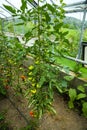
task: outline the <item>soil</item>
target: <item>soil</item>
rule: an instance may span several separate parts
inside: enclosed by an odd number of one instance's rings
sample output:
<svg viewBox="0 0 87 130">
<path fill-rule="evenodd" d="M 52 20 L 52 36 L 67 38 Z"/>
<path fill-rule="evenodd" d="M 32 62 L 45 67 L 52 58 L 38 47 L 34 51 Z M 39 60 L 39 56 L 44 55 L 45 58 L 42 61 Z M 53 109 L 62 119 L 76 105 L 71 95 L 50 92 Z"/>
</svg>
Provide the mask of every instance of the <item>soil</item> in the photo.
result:
<svg viewBox="0 0 87 130">
<path fill-rule="evenodd" d="M 67 103 L 65 101 L 63 97 L 62 97 L 57 93 L 55 93 L 54 96 L 54 100 L 53 104 L 55 109 L 57 113 L 56 115 L 53 115 L 49 113 L 46 113 L 39 122 L 39 125 L 37 129 L 35 130 L 87 130 L 87 119 L 78 113 L 77 111 L 68 109 Z M 27 106 L 28 105 L 27 101 L 23 97 L 19 95 L 20 96 L 15 96 L 12 92 L 12 90 L 11 89 L 8 93 L 10 100 L 8 98 L 4 98 L 0 99 L 0 112 L 5 111 L 6 111 L 5 118 L 5 122 L 8 122 L 9 124 L 9 130 L 21 130 L 21 128 L 26 127 L 28 124 L 29 126 L 29 120 L 31 119 L 29 113 L 30 110 L 29 109 Z"/>
</svg>

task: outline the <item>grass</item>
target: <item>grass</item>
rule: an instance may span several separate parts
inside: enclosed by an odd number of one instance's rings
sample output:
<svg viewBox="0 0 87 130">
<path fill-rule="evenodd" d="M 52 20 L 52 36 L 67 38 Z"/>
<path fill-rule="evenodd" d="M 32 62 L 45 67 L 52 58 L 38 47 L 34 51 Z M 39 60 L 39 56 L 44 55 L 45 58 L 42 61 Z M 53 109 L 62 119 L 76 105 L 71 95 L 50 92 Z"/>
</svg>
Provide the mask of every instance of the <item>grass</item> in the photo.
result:
<svg viewBox="0 0 87 130">
<path fill-rule="evenodd" d="M 80 74 L 77 75 L 77 77 L 84 79 L 86 82 L 87 78 L 87 68 L 82 66 L 82 64 L 79 64 L 76 62 L 62 57 L 60 58 L 56 58 L 56 63 L 60 65 L 61 66 L 63 66 L 70 69 L 70 70 L 75 72 Z"/>
<path fill-rule="evenodd" d="M 69 70 L 73 70 L 76 65 L 76 63 L 75 62 L 62 57 L 58 58 L 57 59 L 57 63 L 63 66 L 68 67 L 71 69 Z"/>
</svg>

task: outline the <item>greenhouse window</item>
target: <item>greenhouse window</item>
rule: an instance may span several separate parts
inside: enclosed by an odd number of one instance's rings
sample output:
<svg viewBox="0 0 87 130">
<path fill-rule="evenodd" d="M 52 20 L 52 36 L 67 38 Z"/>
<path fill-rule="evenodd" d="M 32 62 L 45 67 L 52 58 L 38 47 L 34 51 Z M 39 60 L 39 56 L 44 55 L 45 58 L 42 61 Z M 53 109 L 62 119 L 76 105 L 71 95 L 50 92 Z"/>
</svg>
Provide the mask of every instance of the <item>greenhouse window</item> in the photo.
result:
<svg viewBox="0 0 87 130">
<path fill-rule="evenodd" d="M 83 49 L 82 53 L 82 57 L 85 62 L 87 62 L 87 42 L 82 42 L 82 51 Z M 83 65 L 86 67 L 87 67 L 87 65 Z"/>
</svg>

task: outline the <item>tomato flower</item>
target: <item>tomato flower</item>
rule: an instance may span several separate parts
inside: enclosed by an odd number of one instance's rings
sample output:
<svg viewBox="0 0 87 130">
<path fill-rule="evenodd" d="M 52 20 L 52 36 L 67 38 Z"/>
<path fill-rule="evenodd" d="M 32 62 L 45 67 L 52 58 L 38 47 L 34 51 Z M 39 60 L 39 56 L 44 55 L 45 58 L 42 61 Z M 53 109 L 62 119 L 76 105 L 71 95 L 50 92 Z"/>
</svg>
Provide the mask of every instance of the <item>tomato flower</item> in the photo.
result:
<svg viewBox="0 0 87 130">
<path fill-rule="evenodd" d="M 23 70 L 23 68 L 21 67 L 18 69 Z"/>
<path fill-rule="evenodd" d="M 34 64 L 39 64 L 41 62 L 38 60 L 34 62 L 36 63 Z"/>
<path fill-rule="evenodd" d="M 36 84 L 34 83 L 32 83 L 33 88 Z"/>
<path fill-rule="evenodd" d="M 35 79 L 33 77 L 32 82 L 35 82 Z"/>
<path fill-rule="evenodd" d="M 31 81 L 32 79 L 32 77 L 30 77 L 27 79 Z"/>
<path fill-rule="evenodd" d="M 27 74 L 31 76 L 32 74 L 32 73 L 31 71 L 30 73 Z"/>
<path fill-rule="evenodd" d="M 35 94 L 36 93 L 36 89 L 31 90 L 32 93 Z"/>
<path fill-rule="evenodd" d="M 41 88 L 41 87 L 38 83 L 36 86 L 37 88 Z"/>
<path fill-rule="evenodd" d="M 32 65 L 28 67 L 30 69 L 28 70 L 33 70 L 34 68 L 34 66 Z"/>
</svg>

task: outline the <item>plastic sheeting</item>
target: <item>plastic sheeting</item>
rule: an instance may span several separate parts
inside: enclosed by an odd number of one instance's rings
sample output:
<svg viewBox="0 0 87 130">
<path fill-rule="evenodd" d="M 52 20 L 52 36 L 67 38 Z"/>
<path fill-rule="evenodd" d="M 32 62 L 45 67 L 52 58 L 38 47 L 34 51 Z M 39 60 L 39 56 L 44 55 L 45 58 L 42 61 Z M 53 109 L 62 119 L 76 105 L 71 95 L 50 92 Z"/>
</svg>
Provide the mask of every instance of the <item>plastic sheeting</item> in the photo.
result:
<svg viewBox="0 0 87 130">
<path fill-rule="evenodd" d="M 86 2 L 87 2 L 87 0 L 73 0 L 71 1 L 67 0 L 63 0 L 67 7 L 65 7 L 66 12 L 66 16 L 70 16 L 75 17 L 79 19 L 82 19 L 83 15 L 84 14 L 80 12 L 79 14 L 78 10 L 82 10 L 83 13 L 84 8 L 86 5 L 81 3 Z M 7 5 L 11 5 L 12 6 L 15 8 L 19 9 L 21 5 L 21 0 L 0 0 L 0 17 L 3 18 L 11 17 L 11 13 L 4 8 L 3 5 L 3 4 Z M 42 5 L 46 3 L 46 2 L 49 3 L 54 4 L 52 3 L 57 4 L 59 5 L 59 1 L 61 0 L 43 0 L 43 3 L 40 2 L 40 5 Z M 38 0 L 34 0 L 34 2 L 30 2 L 29 4 L 29 0 L 27 0 L 28 2 L 27 6 L 29 7 L 27 8 L 31 8 L 36 6 L 38 2 Z"/>
</svg>

